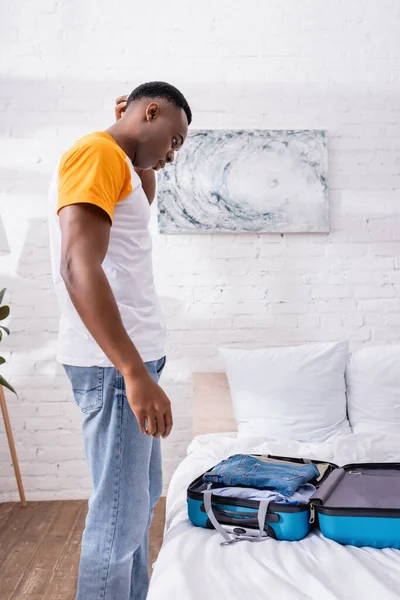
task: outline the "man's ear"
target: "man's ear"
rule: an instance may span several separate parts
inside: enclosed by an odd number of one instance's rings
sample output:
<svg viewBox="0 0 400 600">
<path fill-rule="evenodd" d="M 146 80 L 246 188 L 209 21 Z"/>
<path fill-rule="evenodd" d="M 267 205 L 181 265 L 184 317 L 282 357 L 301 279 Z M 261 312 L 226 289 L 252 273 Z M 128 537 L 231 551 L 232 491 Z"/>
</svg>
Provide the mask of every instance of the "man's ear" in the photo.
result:
<svg viewBox="0 0 400 600">
<path fill-rule="evenodd" d="M 146 121 L 149 122 L 153 121 L 159 114 L 160 110 L 159 104 L 155 102 L 151 102 L 153 103 L 149 104 L 146 110 Z"/>
</svg>

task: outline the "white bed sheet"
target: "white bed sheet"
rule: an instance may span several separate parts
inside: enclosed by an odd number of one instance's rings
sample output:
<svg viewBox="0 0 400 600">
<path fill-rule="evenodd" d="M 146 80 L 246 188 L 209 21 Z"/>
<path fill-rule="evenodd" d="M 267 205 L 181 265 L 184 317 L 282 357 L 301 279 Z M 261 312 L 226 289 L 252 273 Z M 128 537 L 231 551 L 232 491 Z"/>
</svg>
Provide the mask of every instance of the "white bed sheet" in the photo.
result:
<svg viewBox="0 0 400 600">
<path fill-rule="evenodd" d="M 148 600 L 243 600 L 249 598 L 253 600 L 400 600 L 400 551 L 388 549 L 381 550 L 343 546 L 323 538 L 321 534 L 313 533 L 299 543 L 269 540 L 259 543 L 241 542 L 228 546 L 220 546 L 221 538 L 216 532 L 193 527 L 188 519 L 186 504 L 186 490 L 192 480 L 221 460 L 233 454 L 254 452 L 288 456 L 323 459 L 340 465 L 365 461 L 400 462 L 400 445 L 398 437 L 379 434 L 355 434 L 324 444 L 310 444 L 239 437 L 234 434 L 214 434 L 196 437 L 190 446 L 188 455 L 176 471 L 170 486 L 167 501 L 167 517 L 164 543 L 154 569 Z"/>
</svg>

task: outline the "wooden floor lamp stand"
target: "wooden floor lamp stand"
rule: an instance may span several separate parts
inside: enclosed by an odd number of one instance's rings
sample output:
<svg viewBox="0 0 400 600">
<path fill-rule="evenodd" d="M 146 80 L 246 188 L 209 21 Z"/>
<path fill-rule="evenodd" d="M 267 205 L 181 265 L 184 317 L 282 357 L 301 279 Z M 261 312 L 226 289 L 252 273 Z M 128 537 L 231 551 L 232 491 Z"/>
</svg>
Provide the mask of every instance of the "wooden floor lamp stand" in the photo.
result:
<svg viewBox="0 0 400 600">
<path fill-rule="evenodd" d="M 0 403 L 7 436 L 14 469 L 21 502 L 22 506 L 27 506 L 24 490 L 15 447 L 7 406 L 3 387 L 0 384 Z"/>
</svg>

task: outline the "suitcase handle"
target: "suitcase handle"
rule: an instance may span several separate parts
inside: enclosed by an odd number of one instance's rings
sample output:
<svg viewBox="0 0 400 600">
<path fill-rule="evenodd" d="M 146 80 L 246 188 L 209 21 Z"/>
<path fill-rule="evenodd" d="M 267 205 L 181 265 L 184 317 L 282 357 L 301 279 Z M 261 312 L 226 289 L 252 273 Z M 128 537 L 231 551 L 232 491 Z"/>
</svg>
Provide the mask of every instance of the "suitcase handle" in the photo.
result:
<svg viewBox="0 0 400 600">
<path fill-rule="evenodd" d="M 221 509 L 214 505 L 213 508 L 214 513 L 218 520 L 224 517 L 231 519 L 235 523 L 239 523 L 239 520 L 243 520 L 244 522 L 258 525 L 257 514 L 253 512 L 239 511 L 232 511 L 225 509 Z M 277 514 L 267 513 L 265 520 L 266 523 L 278 523 L 280 520 L 280 516 Z M 204 505 L 202 503 L 201 508 L 201 512 L 206 512 Z"/>
<path fill-rule="evenodd" d="M 226 511 L 226 510 L 213 507 L 213 511 L 215 516 L 219 522 L 231 525 L 232 526 L 258 529 L 258 520 L 254 513 L 250 513 L 233 511 Z M 273 528 L 268 525 L 267 522 L 277 523 L 280 519 L 279 515 L 266 514 L 264 530 L 272 539 L 276 540 L 277 536 Z M 244 515 L 249 515 L 248 517 Z"/>
<path fill-rule="evenodd" d="M 266 523 L 266 519 L 268 512 L 269 501 L 265 500 L 261 500 L 259 504 L 259 508 L 256 519 L 254 519 L 254 512 L 250 518 L 243 518 L 243 513 L 239 513 L 239 518 L 232 516 L 232 514 L 237 515 L 236 511 L 225 511 L 217 506 L 217 514 L 215 514 L 212 502 L 212 490 L 210 484 L 208 489 L 203 491 L 204 499 L 203 507 L 208 517 L 211 524 L 221 535 L 225 540 L 222 544 L 231 544 L 241 540 L 245 540 L 258 542 L 263 541 L 269 537 L 277 539 L 276 533 L 271 526 Z M 246 534 L 246 530 L 239 527 L 235 527 L 233 531 L 234 538 L 223 528 L 218 518 L 221 514 L 224 520 L 230 519 L 236 525 L 243 523 L 243 527 L 248 527 L 251 521 L 257 522 L 259 532 L 257 536 L 253 537 Z M 225 512 L 229 513 L 230 516 L 224 514 Z M 245 514 L 249 514 L 246 510 Z"/>
<path fill-rule="evenodd" d="M 214 514 L 218 522 L 237 527 L 253 528 L 256 529 L 259 527 L 257 516 L 254 516 L 254 513 L 233 511 L 226 510 L 213 507 Z M 273 528 L 266 523 L 278 523 L 280 520 L 280 516 L 276 514 L 266 514 L 264 529 L 271 539 L 277 540 L 277 536 Z M 207 512 L 203 503 L 201 507 L 201 512 Z"/>
</svg>

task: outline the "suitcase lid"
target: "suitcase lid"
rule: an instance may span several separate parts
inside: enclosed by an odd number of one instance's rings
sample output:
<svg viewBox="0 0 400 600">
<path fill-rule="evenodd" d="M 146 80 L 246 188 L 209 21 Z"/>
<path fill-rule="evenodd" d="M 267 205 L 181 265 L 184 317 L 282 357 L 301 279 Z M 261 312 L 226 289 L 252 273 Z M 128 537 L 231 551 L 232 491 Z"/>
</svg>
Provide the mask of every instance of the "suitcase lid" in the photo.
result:
<svg viewBox="0 0 400 600">
<path fill-rule="evenodd" d="M 312 497 L 310 501 L 311 506 L 320 514 L 334 516 L 400 517 L 400 463 L 359 463 L 346 465 L 331 472 Z"/>
</svg>

